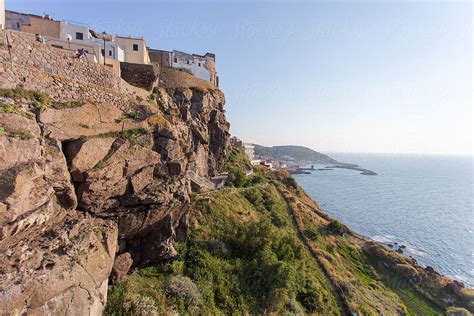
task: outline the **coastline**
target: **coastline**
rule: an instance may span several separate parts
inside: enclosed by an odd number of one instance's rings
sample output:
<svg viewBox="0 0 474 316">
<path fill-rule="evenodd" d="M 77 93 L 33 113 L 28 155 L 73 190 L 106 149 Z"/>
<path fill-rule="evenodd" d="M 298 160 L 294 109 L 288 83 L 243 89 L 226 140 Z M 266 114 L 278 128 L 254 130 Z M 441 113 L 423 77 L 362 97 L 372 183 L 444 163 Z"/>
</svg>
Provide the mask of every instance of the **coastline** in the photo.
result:
<svg viewBox="0 0 474 316">
<path fill-rule="evenodd" d="M 474 290 L 474 286 L 473 286 L 464 280 L 460 276 L 456 277 L 451 275 L 447 275 L 437 271 L 436 269 L 429 265 L 423 264 L 418 261 L 415 257 L 411 255 L 406 251 L 407 247 L 407 244 L 410 244 L 410 239 L 403 242 L 395 242 L 381 241 L 369 236 L 357 232 L 352 228 L 350 223 L 346 222 L 342 222 L 347 228 L 347 235 L 362 243 L 372 244 L 376 244 L 384 247 L 388 251 L 394 254 L 401 256 L 407 260 L 409 260 L 412 264 L 421 269 L 423 269 L 442 277 L 449 279 L 462 284 L 462 287 L 468 288 Z M 336 220 L 340 221 L 335 217 L 331 215 L 324 210 L 317 201 L 308 195 L 308 196 L 315 204 L 319 210 L 318 215 L 324 218 L 329 221 Z M 426 252 L 425 250 L 421 249 L 418 251 Z"/>
<path fill-rule="evenodd" d="M 375 154 L 345 153 L 333 156 L 336 160 L 350 162 L 378 172 L 378 177 L 365 177 L 353 172 L 340 170 L 333 173 L 316 173 L 312 176 L 294 176 L 312 198 L 316 199 L 328 213 L 348 223 L 359 233 L 389 243 L 405 243 L 407 249 L 404 253 L 412 256 L 423 265 L 435 267 L 440 273 L 461 281 L 474 288 L 473 264 L 470 256 L 472 248 L 472 188 L 473 184 L 472 171 L 472 158 L 465 157 Z"/>
</svg>

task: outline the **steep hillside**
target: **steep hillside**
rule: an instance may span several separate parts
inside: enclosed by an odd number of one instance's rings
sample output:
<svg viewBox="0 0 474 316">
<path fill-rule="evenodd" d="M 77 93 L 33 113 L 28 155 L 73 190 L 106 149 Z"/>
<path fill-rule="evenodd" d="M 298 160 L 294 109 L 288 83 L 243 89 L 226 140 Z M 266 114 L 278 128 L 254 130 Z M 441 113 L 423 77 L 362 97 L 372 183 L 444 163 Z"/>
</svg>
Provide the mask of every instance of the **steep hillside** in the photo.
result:
<svg viewBox="0 0 474 316">
<path fill-rule="evenodd" d="M 174 242 L 179 254 L 173 259 L 154 266 L 134 271 L 130 277 L 112 288 L 106 313 L 110 315 L 159 313 L 226 314 L 290 314 L 349 315 L 356 312 L 360 315 L 443 315 L 447 310 L 468 313 L 465 309 L 456 309 L 450 305 L 473 309 L 473 293 L 459 284 L 441 276 L 430 269 L 426 269 L 374 242 L 359 237 L 337 221 L 324 214 L 286 172 L 271 173 L 258 167 L 255 173 L 244 180 L 217 191 L 193 195 L 190 212 L 190 225 L 186 239 Z M 241 155 L 234 151 L 228 155 L 227 166 L 241 167 Z"/>
<path fill-rule="evenodd" d="M 324 154 L 315 151 L 309 148 L 301 146 L 279 146 L 267 147 L 255 144 L 255 154 L 261 156 L 270 157 L 274 159 L 285 161 L 293 161 L 297 163 L 337 163 L 337 161 L 330 157 Z"/>
</svg>

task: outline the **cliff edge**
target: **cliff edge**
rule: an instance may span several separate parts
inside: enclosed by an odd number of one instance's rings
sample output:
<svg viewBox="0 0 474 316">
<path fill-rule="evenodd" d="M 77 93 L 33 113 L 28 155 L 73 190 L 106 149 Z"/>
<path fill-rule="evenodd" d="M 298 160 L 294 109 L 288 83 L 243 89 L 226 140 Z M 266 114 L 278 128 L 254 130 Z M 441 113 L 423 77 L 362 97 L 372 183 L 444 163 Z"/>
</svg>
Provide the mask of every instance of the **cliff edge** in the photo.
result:
<svg viewBox="0 0 474 316">
<path fill-rule="evenodd" d="M 0 309 L 3 314 L 101 315 L 106 304 L 108 283 L 120 280 L 130 268 L 149 265 L 176 256 L 172 240 L 183 238 L 186 228 L 193 180 L 217 175 L 223 168 L 229 126 L 224 114 L 224 95 L 217 89 L 171 87 L 155 89 L 152 93 L 129 88 L 107 68 L 86 59 L 76 59 L 73 52 L 53 48 L 34 41 L 20 33 L 0 31 L 0 171 Z"/>
</svg>

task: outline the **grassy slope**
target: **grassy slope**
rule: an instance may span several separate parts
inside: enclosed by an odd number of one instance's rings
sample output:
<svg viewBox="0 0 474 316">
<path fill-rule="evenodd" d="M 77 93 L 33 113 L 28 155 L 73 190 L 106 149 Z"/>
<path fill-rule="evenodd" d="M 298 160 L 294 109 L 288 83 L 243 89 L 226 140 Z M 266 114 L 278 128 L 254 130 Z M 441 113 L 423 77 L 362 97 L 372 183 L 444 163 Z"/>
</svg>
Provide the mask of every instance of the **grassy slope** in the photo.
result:
<svg viewBox="0 0 474 316">
<path fill-rule="evenodd" d="M 241 152 L 232 151 L 228 156 L 227 165 L 231 175 L 232 185 L 221 190 L 197 195 L 193 197 L 189 234 L 187 242 L 175 244 L 179 254 L 173 261 L 136 271 L 126 280 L 111 288 L 106 314 L 114 315 L 144 313 L 154 311 L 164 314 L 174 311 L 184 314 L 301 314 L 338 315 L 350 309 L 365 315 L 376 315 L 380 312 L 386 315 L 440 315 L 444 313 L 444 305 L 438 302 L 439 283 L 445 279 L 429 278 L 425 281 L 413 283 L 405 275 L 415 269 L 403 258 L 355 235 L 321 211 L 287 173 L 270 173 L 260 168 L 250 177 L 243 176 L 239 170 L 247 162 Z"/>
</svg>

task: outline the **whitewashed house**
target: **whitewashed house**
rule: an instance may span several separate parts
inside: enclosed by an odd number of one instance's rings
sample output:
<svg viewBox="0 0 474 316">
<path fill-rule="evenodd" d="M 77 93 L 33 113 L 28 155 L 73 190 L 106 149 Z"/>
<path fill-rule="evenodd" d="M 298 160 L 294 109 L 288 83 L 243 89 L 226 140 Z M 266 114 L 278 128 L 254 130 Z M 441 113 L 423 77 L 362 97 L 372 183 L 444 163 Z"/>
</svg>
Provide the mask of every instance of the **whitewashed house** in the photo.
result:
<svg viewBox="0 0 474 316">
<path fill-rule="evenodd" d="M 251 161 L 255 159 L 255 155 L 254 150 L 255 146 L 251 143 L 245 143 L 243 144 L 244 150 L 245 152 L 248 157 Z"/>
<path fill-rule="evenodd" d="M 107 59 L 117 59 L 117 50 L 116 45 L 111 35 L 107 35 L 105 41 L 102 33 L 95 32 L 87 25 L 82 23 L 67 21 L 61 21 L 60 26 L 60 39 L 78 45 L 84 44 L 85 45 L 94 47 L 94 52 L 98 57 L 99 61 L 103 62 L 103 56 Z"/>
<path fill-rule="evenodd" d="M 171 62 L 171 67 L 176 68 L 186 69 L 190 71 L 193 75 L 199 78 L 212 83 L 216 86 L 218 86 L 218 80 L 215 68 L 215 55 L 211 53 L 207 53 L 204 55 L 190 54 L 175 50 L 171 52 L 170 64 Z"/>
<path fill-rule="evenodd" d="M 151 62 L 156 63 L 163 67 L 171 67 L 188 71 L 191 74 L 199 78 L 211 83 L 215 86 L 219 86 L 218 78 L 215 65 L 215 54 L 211 53 L 207 53 L 204 55 L 190 54 L 175 50 L 171 51 L 160 50 L 148 48 L 149 57 Z"/>
</svg>

